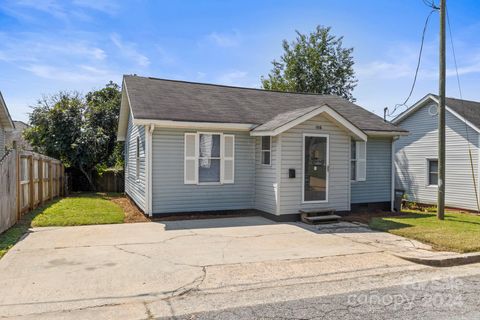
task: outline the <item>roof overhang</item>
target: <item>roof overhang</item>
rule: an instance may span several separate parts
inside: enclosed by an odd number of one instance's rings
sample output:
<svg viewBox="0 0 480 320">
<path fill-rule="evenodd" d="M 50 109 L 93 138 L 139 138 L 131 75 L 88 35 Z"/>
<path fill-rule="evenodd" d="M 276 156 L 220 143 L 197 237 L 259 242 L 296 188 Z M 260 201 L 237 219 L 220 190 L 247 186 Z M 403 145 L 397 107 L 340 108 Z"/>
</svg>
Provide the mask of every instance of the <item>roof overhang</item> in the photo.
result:
<svg viewBox="0 0 480 320">
<path fill-rule="evenodd" d="M 0 123 L 2 127 L 3 127 L 5 131 L 12 131 L 15 127 L 5 102 L 1 93 L 0 91 Z"/>
<path fill-rule="evenodd" d="M 129 99 L 125 81 L 123 81 L 122 88 L 121 106 L 120 108 L 119 121 L 117 131 L 117 141 L 125 141 L 127 133 L 128 127 L 128 121 L 130 114 L 130 99 Z"/>
<path fill-rule="evenodd" d="M 206 122 L 190 121 L 163 120 L 147 119 L 137 119 L 133 118 L 133 124 L 138 125 L 153 125 L 157 127 L 172 128 L 180 128 L 203 129 L 227 130 L 242 131 L 249 131 L 255 127 L 255 124 L 241 123 Z"/>
<path fill-rule="evenodd" d="M 433 103 L 439 104 L 438 98 L 431 94 L 428 94 L 412 106 L 398 116 L 392 120 L 392 123 L 398 125 L 402 121 L 412 114 L 417 110 L 430 102 L 435 102 Z M 469 121 L 464 117 L 446 105 L 446 110 L 477 132 L 480 133 L 480 128 L 479 128 Z"/>
<path fill-rule="evenodd" d="M 260 130 L 254 129 L 250 134 L 253 136 L 275 136 L 284 132 L 314 117 L 321 114 L 325 115 L 333 122 L 344 128 L 348 131 L 355 137 L 360 140 L 367 141 L 368 137 L 366 133 L 354 125 L 348 120 L 337 112 L 327 105 L 323 105 L 316 108 L 294 119 L 292 119 L 286 123 L 272 130 Z"/>
<path fill-rule="evenodd" d="M 369 130 L 364 130 L 365 133 L 370 137 L 390 137 L 401 136 L 405 136 L 409 135 L 409 132 L 405 131 L 387 131 Z"/>
</svg>

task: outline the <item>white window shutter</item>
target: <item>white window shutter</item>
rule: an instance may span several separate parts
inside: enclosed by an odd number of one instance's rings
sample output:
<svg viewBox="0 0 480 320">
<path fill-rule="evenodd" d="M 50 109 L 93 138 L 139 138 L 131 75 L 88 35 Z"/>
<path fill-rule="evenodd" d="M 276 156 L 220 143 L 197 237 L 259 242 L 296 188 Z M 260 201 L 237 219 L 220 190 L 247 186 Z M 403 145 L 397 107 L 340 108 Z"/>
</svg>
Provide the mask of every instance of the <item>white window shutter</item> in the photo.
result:
<svg viewBox="0 0 480 320">
<path fill-rule="evenodd" d="M 185 150 L 184 151 L 184 184 L 197 184 L 198 177 L 197 154 L 197 133 L 185 133 L 184 146 Z"/>
<path fill-rule="evenodd" d="M 362 141 L 357 141 L 356 144 L 356 155 L 357 159 L 356 164 L 356 181 L 365 181 L 366 179 L 366 142 Z"/>
<path fill-rule="evenodd" d="M 222 175 L 222 183 L 234 183 L 234 171 L 235 171 L 234 167 L 235 145 L 235 139 L 234 135 L 226 134 L 223 137 L 223 142 Z"/>
</svg>

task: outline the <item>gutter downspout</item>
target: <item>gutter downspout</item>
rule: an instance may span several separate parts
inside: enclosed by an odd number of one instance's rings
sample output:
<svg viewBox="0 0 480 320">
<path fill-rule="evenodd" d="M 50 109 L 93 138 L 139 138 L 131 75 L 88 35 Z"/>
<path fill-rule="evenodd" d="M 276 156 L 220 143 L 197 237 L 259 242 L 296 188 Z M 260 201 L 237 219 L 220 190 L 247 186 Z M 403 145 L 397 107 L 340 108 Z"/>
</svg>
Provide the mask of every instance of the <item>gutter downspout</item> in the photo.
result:
<svg viewBox="0 0 480 320">
<path fill-rule="evenodd" d="M 390 208 L 392 213 L 394 211 L 395 191 L 395 141 L 399 139 L 399 136 L 396 136 L 392 138 L 391 147 L 391 208 Z"/>
<path fill-rule="evenodd" d="M 146 213 L 149 217 L 153 217 L 152 206 L 152 176 L 151 172 L 152 164 L 152 137 L 155 127 L 152 123 L 148 126 L 145 126 L 146 136 L 146 164 L 145 168 L 146 184 L 145 182 L 146 188 Z"/>
</svg>

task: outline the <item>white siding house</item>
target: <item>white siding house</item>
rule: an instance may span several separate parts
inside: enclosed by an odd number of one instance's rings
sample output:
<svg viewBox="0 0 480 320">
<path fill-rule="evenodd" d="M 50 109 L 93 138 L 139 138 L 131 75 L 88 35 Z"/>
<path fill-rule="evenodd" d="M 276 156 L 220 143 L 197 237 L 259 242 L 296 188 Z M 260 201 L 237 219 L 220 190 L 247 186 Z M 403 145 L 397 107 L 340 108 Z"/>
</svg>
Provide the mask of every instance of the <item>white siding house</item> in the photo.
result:
<svg viewBox="0 0 480 320">
<path fill-rule="evenodd" d="M 396 184 L 397 188 L 404 189 L 409 200 L 425 204 L 435 205 L 437 200 L 438 117 L 437 112 L 438 101 L 435 95 L 428 95 L 393 121 L 409 131 L 410 135 L 402 137 L 395 143 L 395 150 Z M 446 125 L 446 171 L 445 196 L 446 206 L 450 207 L 477 210 L 477 203 L 474 180 L 478 189 L 479 165 L 479 128 L 471 121 L 476 121 L 476 118 L 470 118 L 469 108 L 474 113 L 480 113 L 480 103 L 447 98 Z"/>
<path fill-rule="evenodd" d="M 390 209 L 392 194 L 392 138 L 407 134 L 405 130 L 385 122 L 379 117 L 339 97 L 318 95 L 271 92 L 257 89 L 241 88 L 130 76 L 124 76 L 118 136 L 118 140 L 125 140 L 126 170 L 125 191 L 147 215 L 166 215 L 204 211 L 255 210 L 278 220 L 296 219 L 301 210 L 321 210 L 330 209 L 347 213 L 355 206 L 378 204 Z"/>
<path fill-rule="evenodd" d="M 5 153 L 5 144 L 6 134 L 4 134 L 8 131 L 12 131 L 15 127 L 13 122 L 11 118 L 5 102 L 1 93 L 0 94 L 0 159 L 2 158 Z"/>
</svg>

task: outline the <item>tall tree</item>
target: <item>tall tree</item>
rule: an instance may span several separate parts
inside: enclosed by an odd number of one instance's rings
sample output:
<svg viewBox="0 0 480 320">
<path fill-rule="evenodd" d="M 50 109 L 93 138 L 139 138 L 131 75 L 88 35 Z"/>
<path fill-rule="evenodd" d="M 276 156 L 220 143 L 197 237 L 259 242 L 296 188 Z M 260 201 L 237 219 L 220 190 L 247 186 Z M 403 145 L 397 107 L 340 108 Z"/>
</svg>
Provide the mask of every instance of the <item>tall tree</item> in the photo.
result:
<svg viewBox="0 0 480 320">
<path fill-rule="evenodd" d="M 337 37 L 331 34 L 331 27 L 317 26 L 314 32 L 307 35 L 296 31 L 297 36 L 295 40 L 290 43 L 286 40 L 283 41 L 283 46 L 284 52 L 279 61 L 273 60 L 273 67 L 267 77 L 261 77 L 262 86 L 264 89 L 271 90 L 339 95 L 351 101 L 355 101 L 352 92 L 355 87 L 357 82 L 353 68 L 354 63 L 352 55 L 353 48 L 343 48 L 343 37 Z"/>
<path fill-rule="evenodd" d="M 122 164 L 123 159 L 116 142 L 116 135 L 121 97 L 119 86 L 111 81 L 106 87 L 99 90 L 90 92 L 84 97 L 76 92 L 63 92 L 41 99 L 33 109 L 30 118 L 31 127 L 25 131 L 24 136 L 36 150 L 52 157 L 60 159 L 66 167 L 74 167 L 81 171 L 89 183 L 91 189 L 95 190 L 93 179 L 93 174 L 96 169 Z"/>
</svg>

